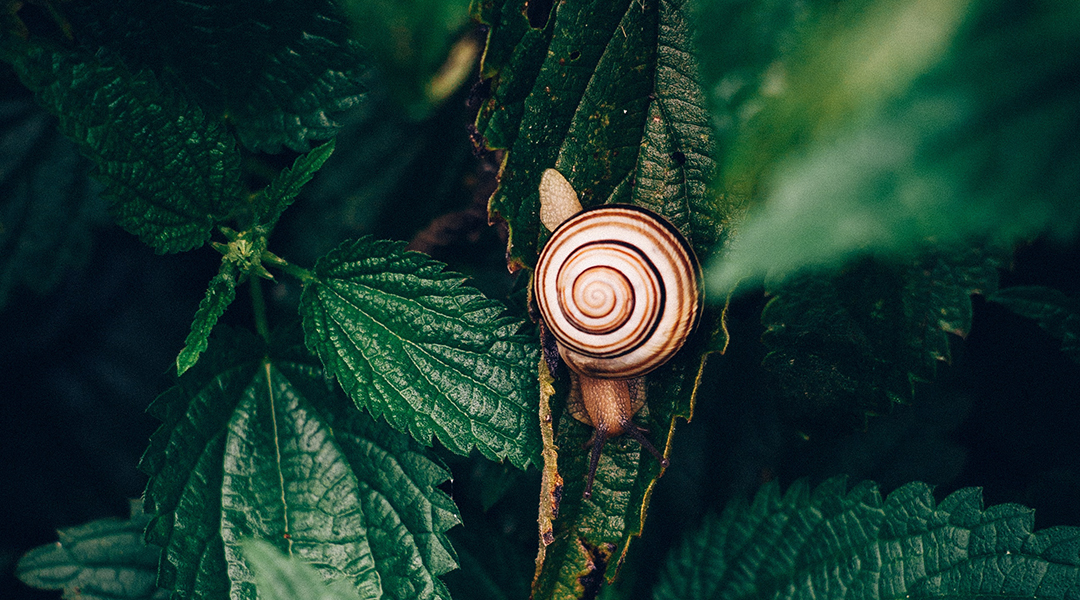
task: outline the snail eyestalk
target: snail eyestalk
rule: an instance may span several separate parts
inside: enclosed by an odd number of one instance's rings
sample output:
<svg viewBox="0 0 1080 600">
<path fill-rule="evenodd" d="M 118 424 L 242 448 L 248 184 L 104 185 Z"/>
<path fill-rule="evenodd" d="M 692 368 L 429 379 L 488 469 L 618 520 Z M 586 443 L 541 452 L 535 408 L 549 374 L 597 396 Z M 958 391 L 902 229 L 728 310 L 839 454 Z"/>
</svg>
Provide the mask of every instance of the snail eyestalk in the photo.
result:
<svg viewBox="0 0 1080 600">
<path fill-rule="evenodd" d="M 644 396 L 644 387 L 641 380 L 627 379 L 607 379 L 575 375 L 578 395 L 572 397 L 572 401 L 580 400 L 584 410 L 584 416 L 595 429 L 593 436 L 586 445 L 591 448 L 586 488 L 584 495 L 586 499 L 591 497 L 592 486 L 602 449 L 608 439 L 627 433 L 659 461 L 662 467 L 668 467 L 668 461 L 649 441 L 644 435 L 645 431 L 631 420 L 633 416 L 643 404 Z"/>
<path fill-rule="evenodd" d="M 609 437 L 604 430 L 597 428 L 586 446 L 591 448 L 590 458 L 586 486 L 583 496 L 586 500 L 591 498 L 592 488 L 602 449 Z M 655 448 L 644 434 L 647 431 L 631 422 L 622 424 L 623 432 L 631 436 L 646 450 L 654 456 L 663 468 L 667 468 L 670 462 Z"/>
</svg>

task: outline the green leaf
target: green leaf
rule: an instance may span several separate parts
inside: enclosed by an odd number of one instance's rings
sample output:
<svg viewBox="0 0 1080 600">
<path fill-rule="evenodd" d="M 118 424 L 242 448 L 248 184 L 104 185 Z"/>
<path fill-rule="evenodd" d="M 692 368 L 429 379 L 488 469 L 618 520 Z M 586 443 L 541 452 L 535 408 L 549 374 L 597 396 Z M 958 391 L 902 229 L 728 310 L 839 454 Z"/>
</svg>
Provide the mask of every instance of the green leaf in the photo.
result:
<svg viewBox="0 0 1080 600">
<path fill-rule="evenodd" d="M 555 400 L 553 406 L 555 433 L 553 449 L 557 454 L 557 488 L 542 491 L 542 501 L 555 496 L 557 504 L 550 532 L 543 532 L 545 548 L 542 552 L 542 566 L 533 583 L 533 598 L 586 598 L 598 591 L 605 580 L 614 581 L 633 540 L 641 535 L 651 496 L 660 474 L 659 461 L 627 435 L 610 440 L 605 444 L 596 473 L 591 500 L 583 499 L 588 467 L 587 442 L 592 434 L 592 428 L 573 419 L 563 401 Z M 711 340 L 722 337 L 719 316 L 707 310 L 697 332 L 688 340 L 685 348 L 663 367 L 646 378 L 648 387 L 646 405 L 635 417 L 635 422 L 645 427 L 654 446 L 664 452 L 672 444 L 677 416 L 687 420 L 692 417 L 697 381 L 705 367 L 705 358 Z M 565 398 L 565 377 L 558 383 L 556 398 Z M 552 467 L 545 463 L 545 471 Z"/>
<path fill-rule="evenodd" d="M 996 253 L 976 248 L 928 253 L 906 264 L 863 261 L 838 274 L 809 269 L 770 287 L 773 296 L 761 315 L 766 330 L 761 339 L 769 352 L 763 362 L 778 378 L 779 390 L 794 415 L 841 428 L 863 426 L 866 414 L 886 412 L 893 403 L 910 402 L 914 382 L 932 379 L 938 362 L 951 360 L 949 333 L 966 337 L 972 320 L 971 293 L 993 294 L 997 284 L 997 269 L 1004 263 Z"/>
<path fill-rule="evenodd" d="M 231 135 L 218 123 L 206 118 L 203 111 L 182 96 L 159 84 L 153 75 L 145 71 L 133 73 L 112 59 L 21 43 L 12 64 L 25 84 L 36 92 L 41 103 L 60 118 L 59 129 L 76 143 L 97 165 L 97 176 L 103 181 L 112 214 L 120 225 L 160 253 L 184 251 L 199 247 L 209 238 L 213 225 L 224 218 L 241 193 L 239 178 L 239 156 Z"/>
<path fill-rule="evenodd" d="M 228 261 L 223 261 L 218 274 L 210 281 L 205 297 L 200 303 L 191 326 L 191 330 L 185 341 L 185 346 L 176 358 L 177 374 L 181 375 L 194 365 L 207 346 L 210 334 L 218 320 L 235 298 L 235 290 L 237 283 L 237 274 L 235 265 Z"/>
<path fill-rule="evenodd" d="M 648 110 L 633 177 L 634 185 L 632 202 L 664 215 L 680 228 L 703 259 L 712 253 L 741 209 L 741 203 L 732 198 L 722 198 L 709 189 L 717 173 L 715 158 L 717 147 L 705 93 L 701 87 L 689 0 L 664 0 L 659 6 L 653 97 Z"/>
<path fill-rule="evenodd" d="M 999 290 L 987 299 L 1003 305 L 1017 314 L 1032 319 L 1044 330 L 1054 337 L 1062 341 L 1061 350 L 1073 360 L 1080 363 L 1080 302 L 1055 289 L 1038 286 L 1018 286 Z"/>
<path fill-rule="evenodd" d="M 60 530 L 58 542 L 33 549 L 21 558 L 14 574 L 26 584 L 40 589 L 63 590 L 63 598 L 76 598 L 88 600 L 118 600 L 163 599 L 168 597 L 168 592 L 156 587 L 157 566 L 161 552 L 159 548 L 148 546 L 143 540 L 143 532 L 150 518 L 141 511 L 141 501 L 133 501 L 130 519 L 101 519 L 79 526 Z"/>
<path fill-rule="evenodd" d="M 295 557 L 289 558 L 267 542 L 255 539 L 241 541 L 242 552 L 254 575 L 259 597 L 265 600 L 355 600 L 363 598 L 379 599 L 378 594 L 359 596 L 356 589 L 340 585 L 326 585 L 322 576 L 313 566 Z"/>
<path fill-rule="evenodd" d="M 538 353 L 536 345 L 519 333 L 523 323 L 503 315 L 505 307 L 462 284 L 463 277 L 443 271 L 444 266 L 419 253 L 404 251 L 402 243 L 362 239 L 344 244 L 315 263 L 315 279 L 307 284 L 300 301 L 306 342 L 358 406 L 386 419 L 393 427 L 428 445 L 433 435 L 454 453 L 465 454 L 475 445 L 489 459 L 507 459 L 520 469 L 535 461 L 539 452 L 539 433 L 536 412 L 536 378 L 533 371 Z"/>
<path fill-rule="evenodd" d="M 705 49 L 701 60 L 723 133 L 723 190 L 750 190 L 760 203 L 748 215 L 730 252 L 709 268 L 710 291 L 726 294 L 744 278 L 779 277 L 808 265 L 836 266 L 869 253 L 906 259 L 920 251 L 929 241 L 958 245 L 985 238 L 1003 246 L 1046 232 L 1060 240 L 1076 235 L 1080 217 L 1075 191 L 1080 184 L 1080 82 L 1072 75 L 1080 45 L 1080 4 L 1048 0 L 1017 4 L 992 0 L 951 0 L 940 2 L 795 3 L 790 27 L 762 26 L 775 56 L 753 65 L 758 70 L 740 71 L 742 60 L 729 72 L 730 52 Z M 731 34 L 727 23 L 701 20 L 702 40 Z M 755 31 L 752 10 L 738 15 L 736 31 Z M 710 0 L 712 15 L 733 2 Z M 724 107 L 742 109 L 735 116 Z"/>
<path fill-rule="evenodd" d="M 547 234 L 538 221 L 538 186 L 543 170 L 555 167 L 571 182 L 585 207 L 611 201 L 644 205 L 669 218 L 689 239 L 699 256 L 707 257 L 727 234 L 726 227 L 739 213 L 740 203 L 714 195 L 708 188 L 714 177 L 716 144 L 692 46 L 694 35 L 685 1 L 628 1 L 555 3 L 548 16 L 520 2 L 478 2 L 478 17 L 491 27 L 481 74 L 490 84 L 491 97 L 482 104 L 476 124 L 488 147 L 508 149 L 499 187 L 489 203 L 491 213 L 509 222 L 508 260 L 512 268 L 532 265 Z M 541 568 L 532 588 L 534 597 L 574 598 L 592 593 L 604 577 L 613 578 L 641 524 L 660 469 L 656 460 L 628 438 L 609 442 L 601 458 L 592 501 L 582 499 L 587 463 L 580 448 L 592 431 L 564 410 L 565 385 L 550 407 L 556 435 L 546 452 L 544 502 L 562 502 L 544 513 L 558 514 L 545 538 Z M 648 409 L 638 419 L 651 430 L 651 440 L 661 449 L 670 443 L 676 418 L 691 416 L 696 382 L 707 352 L 723 350 L 726 340 L 721 314 L 708 314 L 694 338 L 674 360 L 649 376 Z"/>
<path fill-rule="evenodd" d="M 280 172 L 266 189 L 260 192 L 255 201 L 257 222 L 271 226 L 276 223 L 281 214 L 296 198 L 305 184 L 312 178 L 334 151 L 335 140 L 331 140 L 313 149 L 308 153 L 297 158 L 291 167 Z"/>
<path fill-rule="evenodd" d="M 242 557 L 241 541 L 253 537 L 268 541 L 279 550 L 317 565 L 327 579 L 345 581 L 363 596 L 381 594 L 391 598 L 448 598 L 437 576 L 456 566 L 454 554 L 443 532 L 460 521 L 452 501 L 438 487 L 449 475 L 421 446 L 359 412 L 327 380 L 312 358 L 299 345 L 298 332 L 266 347 L 257 338 L 226 332 L 212 341 L 204 357 L 151 406 L 151 412 L 163 421 L 139 467 L 150 475 L 145 499 L 153 517 L 147 532 L 148 540 L 165 548 L 160 585 L 185 598 L 255 598 L 254 577 Z"/>
<path fill-rule="evenodd" d="M 489 210 L 507 221 L 510 227 L 508 258 L 512 266 L 531 266 L 546 235 L 538 221 L 538 186 L 543 170 L 555 167 L 571 182 L 585 207 L 611 201 L 644 205 L 668 217 L 689 238 L 698 254 L 707 257 L 734 207 L 715 198 L 707 189 L 715 173 L 715 144 L 691 46 L 693 37 L 683 0 L 655 2 L 624 1 L 556 3 L 543 29 L 531 29 L 519 2 L 494 2 L 482 4 L 478 16 L 491 26 L 482 74 L 490 82 L 491 96 L 481 107 L 476 124 L 488 147 L 509 150 L 498 189 L 490 201 Z"/>
<path fill-rule="evenodd" d="M 9 294 L 20 285 L 42 294 L 52 291 L 66 273 L 85 264 L 91 248 L 93 230 L 110 222 L 100 195 L 99 186 L 89 178 L 91 163 L 79 154 L 75 146 L 56 131 L 55 123 L 29 99 L 0 101 L 0 147 L 5 148 L 0 158 L 0 308 L 5 305 Z"/>
<path fill-rule="evenodd" d="M 653 600 L 695 599 L 778 598 L 817 600 L 826 597 L 873 600 L 884 598 L 949 599 L 1062 599 L 1074 597 L 1080 590 L 1080 561 L 1076 552 L 1080 531 L 1074 527 L 1057 527 L 1033 533 L 1034 510 L 1007 503 L 984 510 L 979 488 L 960 489 L 937 504 L 927 484 L 908 483 L 883 499 L 874 482 L 863 482 L 847 492 L 845 478 L 834 478 L 811 490 L 806 481 L 798 481 L 782 496 L 775 481 L 765 485 L 752 503 L 734 502 L 718 517 L 711 517 L 670 556 L 654 591 Z"/>
<path fill-rule="evenodd" d="M 318 0 L 284 8 L 270 0 L 231 0 L 219 2 L 141 2 L 137 0 L 118 0 L 106 3 L 91 3 L 62 7 L 83 43 L 92 47 L 103 46 L 122 56 L 125 63 L 175 77 L 215 119 L 223 117 L 233 125 L 242 144 L 251 150 L 274 153 L 286 147 L 296 151 L 307 151 L 312 141 L 332 138 L 343 126 L 348 111 L 365 103 L 370 60 L 358 41 L 350 39 L 350 29 L 342 11 L 333 0 Z"/>
</svg>

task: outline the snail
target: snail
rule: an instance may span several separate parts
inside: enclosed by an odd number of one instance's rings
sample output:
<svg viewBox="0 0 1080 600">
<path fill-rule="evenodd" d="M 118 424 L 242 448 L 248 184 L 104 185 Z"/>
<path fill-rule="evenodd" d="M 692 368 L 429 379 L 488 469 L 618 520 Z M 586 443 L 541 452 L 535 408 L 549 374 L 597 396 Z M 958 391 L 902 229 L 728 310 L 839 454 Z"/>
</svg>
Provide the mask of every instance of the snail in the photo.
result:
<svg viewBox="0 0 1080 600">
<path fill-rule="evenodd" d="M 545 170 L 540 183 L 541 221 L 553 233 L 538 258 L 533 280 L 533 293 L 544 331 L 553 338 L 559 355 L 572 372 L 570 415 L 594 428 L 585 494 L 588 499 L 605 440 L 624 434 L 630 435 L 666 467 L 668 462 L 631 419 L 645 403 L 645 386 L 642 377 L 666 362 L 681 348 L 698 321 L 702 309 L 701 268 L 689 243 L 674 226 L 658 214 L 637 206 L 612 204 L 583 210 L 571 184 L 556 169 Z"/>
</svg>

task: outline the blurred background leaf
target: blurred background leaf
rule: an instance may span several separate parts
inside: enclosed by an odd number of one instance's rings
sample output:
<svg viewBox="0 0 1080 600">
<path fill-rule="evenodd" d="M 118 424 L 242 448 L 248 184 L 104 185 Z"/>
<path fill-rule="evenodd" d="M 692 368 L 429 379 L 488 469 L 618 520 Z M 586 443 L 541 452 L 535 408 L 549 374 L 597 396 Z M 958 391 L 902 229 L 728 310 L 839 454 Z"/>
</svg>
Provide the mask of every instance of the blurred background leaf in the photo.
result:
<svg viewBox="0 0 1080 600">
<path fill-rule="evenodd" d="M 478 36 L 464 35 L 472 29 L 469 19 L 470 0 L 416 0 L 409 2 L 395 2 L 391 0 L 344 0 L 342 4 L 351 24 L 355 38 L 371 52 L 379 65 L 383 83 L 397 101 L 404 103 L 407 113 L 415 117 L 422 117 L 442 102 L 474 72 L 475 62 L 483 48 Z"/>
<path fill-rule="evenodd" d="M 349 110 L 364 102 L 371 60 L 358 41 L 353 39 L 341 9 L 331 0 L 316 0 L 302 4 L 277 3 L 270 0 L 212 2 L 113 0 L 104 2 L 70 4 L 61 8 L 71 23 L 77 43 L 89 49 L 109 48 L 133 69 L 147 68 L 189 93 L 214 117 L 223 117 L 234 126 L 241 143 L 249 149 L 274 153 L 286 148 L 305 152 L 313 141 L 329 139 L 342 128 Z"/>
<path fill-rule="evenodd" d="M 731 252 L 710 268 L 710 289 L 729 291 L 744 277 L 781 276 L 805 265 L 837 265 L 869 251 L 907 257 L 928 243 L 964 242 L 976 237 L 1007 245 L 1047 232 L 1060 241 L 1075 233 L 1080 210 L 1075 196 L 1080 182 L 1080 80 L 1074 76 L 1080 66 L 1080 5 L 1066 1 L 950 0 L 946 2 L 857 0 L 837 6 L 807 4 L 766 17 L 751 11 L 739 14 L 739 28 L 758 29 L 774 40 L 768 48 L 770 59 L 729 71 L 730 50 L 705 47 L 702 57 L 722 136 L 722 190 L 741 190 L 754 196 L 756 208 L 750 213 Z M 715 23 L 702 18 L 700 39 L 720 35 Z M 719 1 L 706 3 L 708 16 L 732 5 Z M 798 25 L 777 26 L 768 18 Z M 762 16 L 762 26 L 747 19 Z"/>
<path fill-rule="evenodd" d="M 1031 319 L 1053 337 L 1061 340 L 1061 351 L 1075 361 L 1080 362 L 1080 301 L 1057 290 L 1041 286 L 1018 286 L 1000 290 L 989 297 L 990 300 L 1003 305 L 1018 314 Z"/>
<path fill-rule="evenodd" d="M 1004 265 L 1001 252 L 982 248 L 929 251 L 909 262 L 862 260 L 837 273 L 809 269 L 770 286 L 771 298 L 762 313 L 762 340 L 768 352 L 762 364 L 775 375 L 774 392 L 788 403 L 789 414 L 811 429 L 818 428 L 865 428 L 867 414 L 885 414 L 896 403 L 910 402 L 916 382 L 933 380 L 939 364 L 952 362 L 952 346 L 968 334 L 972 325 L 972 293 L 988 295 L 996 291 L 999 268 Z"/>
<path fill-rule="evenodd" d="M 30 551 L 19 562 L 16 575 L 24 582 L 35 587 L 53 590 L 63 590 L 63 597 L 91 600 L 163 600 L 168 597 L 168 591 L 156 587 L 157 567 L 161 553 L 160 548 L 148 545 L 142 537 L 150 516 L 143 514 L 141 500 L 131 502 L 131 514 L 129 519 L 103 519 L 58 531 L 59 541 Z"/>
<path fill-rule="evenodd" d="M 79 154 L 74 144 L 57 131 L 55 121 L 28 98 L 5 94 L 0 101 L 0 309 L 4 306 L 13 288 L 22 285 L 39 294 L 50 293 L 70 270 L 82 267 L 89 257 L 94 234 L 110 222 L 104 200 L 99 196 L 100 184 L 90 179 L 91 163 Z M 12 80 L 8 89 L 16 91 L 16 83 Z"/>
</svg>

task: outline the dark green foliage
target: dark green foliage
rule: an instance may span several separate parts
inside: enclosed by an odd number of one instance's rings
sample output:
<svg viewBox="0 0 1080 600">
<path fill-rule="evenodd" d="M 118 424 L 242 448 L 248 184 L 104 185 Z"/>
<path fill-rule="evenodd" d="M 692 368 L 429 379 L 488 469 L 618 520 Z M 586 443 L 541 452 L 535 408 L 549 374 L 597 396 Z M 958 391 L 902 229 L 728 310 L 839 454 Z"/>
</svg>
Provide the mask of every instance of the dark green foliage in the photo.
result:
<svg viewBox="0 0 1080 600">
<path fill-rule="evenodd" d="M 245 538 L 265 539 L 282 551 L 320 565 L 327 579 L 346 581 L 363 595 L 384 593 L 393 598 L 446 598 L 443 584 L 435 577 L 455 567 L 454 552 L 442 533 L 459 521 L 456 509 L 445 494 L 434 487 L 449 476 L 421 447 L 357 411 L 325 378 L 308 355 L 285 339 L 268 346 L 248 336 L 226 332 L 197 364 L 151 406 L 151 412 L 163 421 L 140 465 L 151 477 L 145 497 L 152 516 L 147 540 L 164 548 L 161 585 L 185 597 L 217 598 L 231 590 L 234 597 L 255 598 L 253 579 L 239 548 Z"/>
<path fill-rule="evenodd" d="M 506 309 L 463 284 L 463 277 L 443 270 L 445 266 L 418 253 L 404 252 L 403 244 L 363 239 L 344 244 L 317 262 L 313 280 L 305 288 L 301 307 L 307 344 L 358 405 L 426 444 L 434 437 L 455 452 L 465 454 L 474 446 L 490 459 L 506 459 L 519 468 L 538 461 L 539 433 L 536 421 L 536 380 L 532 370 L 538 359 L 538 348 L 520 333 L 522 322 L 502 316 Z"/>
<path fill-rule="evenodd" d="M 54 49 L 44 45 L 17 45 L 18 54 L 13 63 L 24 83 L 36 92 L 41 103 L 60 118 L 60 130 L 76 142 L 97 165 L 96 173 L 105 185 L 104 193 L 116 222 L 161 253 L 183 251 L 198 247 L 209 239 L 212 226 L 224 218 L 240 197 L 239 156 L 232 138 L 219 123 L 207 118 L 202 110 L 181 95 L 159 84 L 157 78 L 147 71 L 132 73 L 114 58 Z"/>
<path fill-rule="evenodd" d="M 869 252 L 908 257 L 927 241 L 965 244 L 981 238 L 1008 245 L 1046 231 L 1063 240 L 1074 235 L 1080 218 L 1075 190 L 1080 186 L 1080 80 L 1073 76 L 1080 66 L 1080 4 L 1055 0 L 1020 3 L 1002 0 L 948 1 L 932 3 L 856 0 L 839 3 L 737 2 L 710 0 L 701 14 L 727 13 L 728 19 L 701 20 L 705 84 L 718 108 L 723 137 L 723 190 L 752 192 L 758 205 L 740 232 L 738 246 L 711 270 L 713 290 L 728 292 L 744 277 L 781 276 L 808 264 L 837 265 Z M 725 43 L 717 25 L 762 36 L 746 59 L 739 55 L 741 36 Z"/>
<path fill-rule="evenodd" d="M 211 331 L 219 319 L 234 299 L 237 282 L 237 270 L 231 262 L 224 260 L 221 269 L 217 275 L 210 281 L 205 298 L 201 302 L 193 320 L 190 332 L 185 341 L 185 346 L 177 357 L 177 374 L 181 375 L 196 363 L 200 354 L 206 349 Z"/>
<path fill-rule="evenodd" d="M 210 246 L 224 256 L 199 305 L 176 363 L 178 380 L 149 407 L 161 423 L 144 456 L 147 517 L 65 530 L 59 546 L 28 554 L 19 571 L 32 584 L 99 598 L 120 581 L 120 598 L 158 595 L 151 578 L 176 599 L 369 599 L 522 598 L 643 597 L 654 581 L 636 557 L 653 496 L 667 496 L 681 528 L 693 510 L 721 502 L 726 481 L 700 483 L 703 499 L 665 490 L 728 460 L 701 442 L 677 460 L 683 425 L 700 406 L 745 411 L 729 430 L 747 438 L 743 489 L 799 463 L 777 448 L 814 429 L 844 433 L 912 398 L 914 384 L 932 381 L 977 321 L 970 296 L 979 292 L 1036 322 L 1080 358 L 1076 299 L 1044 287 L 995 288 L 1013 244 L 1044 232 L 1061 241 L 1078 231 L 1080 175 L 1080 11 L 1072 0 L 479 0 L 470 6 L 487 28 L 468 31 L 465 0 L 312 0 L 305 3 L 105 0 L 93 2 L 14 2 L 0 12 L 0 56 L 76 146 L 45 132 L 50 122 L 21 103 L 0 104 L 0 303 L 19 282 L 43 290 L 85 256 L 97 204 L 85 174 L 95 170 L 115 221 L 161 254 Z M 831 480 L 815 489 L 799 482 L 784 496 L 770 483 L 750 506 L 734 502 L 670 559 L 655 598 L 1074 598 L 1077 594 L 1076 529 L 1032 532 L 1030 511 L 1013 504 L 983 510 L 977 493 L 965 488 L 937 504 L 922 484 L 908 484 L 883 499 L 874 485 Z M 590 427 L 572 418 L 566 399 L 569 377 L 556 359 L 542 364 L 535 327 L 525 324 L 530 268 L 548 235 L 537 219 L 539 175 L 549 167 L 564 173 L 586 206 L 615 201 L 645 206 L 668 217 L 709 265 L 709 305 L 681 353 L 646 378 L 647 404 L 633 419 L 672 463 L 663 481 L 659 462 L 627 436 L 609 441 L 600 458 L 592 498 L 583 498 Z M 739 344 L 752 359 L 731 366 L 724 357 L 726 301 L 764 281 L 768 303 L 743 296 Z M 447 265 L 384 238 L 413 239 L 413 246 L 445 251 Z M 487 34 L 475 87 L 465 82 Z M 251 310 L 226 311 L 237 298 L 251 299 Z M 477 117 L 472 132 L 464 119 L 466 98 Z M 483 226 L 502 218 L 508 239 Z M 144 521 L 149 549 L 132 536 Z M 729 408 L 740 397 L 759 401 L 751 408 Z M 908 463 L 929 460 L 909 448 Z"/>
<path fill-rule="evenodd" d="M 358 41 L 350 38 L 348 25 L 336 3 L 326 0 L 297 4 L 241 0 L 201 2 L 118 0 L 105 3 L 88 3 L 73 7 L 71 16 L 77 28 L 78 41 L 93 48 L 103 46 L 120 55 L 125 63 L 175 77 L 216 120 L 223 117 L 235 126 L 240 142 L 254 151 L 277 152 L 285 147 L 304 152 L 313 140 L 326 140 L 338 132 L 348 111 L 364 101 L 369 62 Z"/>
<path fill-rule="evenodd" d="M 791 414 L 832 425 L 861 426 L 866 414 L 887 412 L 893 403 L 910 401 L 914 382 L 932 380 L 938 362 L 951 360 L 949 333 L 964 337 L 971 329 L 972 311 L 970 296 L 974 293 L 989 295 L 997 289 L 997 270 L 1002 264 L 1001 253 L 978 248 L 930 251 L 906 265 L 865 260 L 835 275 L 819 270 L 807 270 L 770 287 L 773 297 L 761 315 L 765 330 L 762 339 L 769 351 L 763 364 L 776 374 L 779 391 L 788 401 Z"/>
<path fill-rule="evenodd" d="M 736 502 L 728 506 L 721 517 L 712 517 L 671 556 L 653 596 L 654 600 L 727 600 L 762 597 L 796 599 L 846 598 L 876 600 L 884 598 L 1032 598 L 1070 599 L 1080 592 L 1080 558 L 1075 550 L 1080 534 L 1076 527 L 1062 527 L 1033 532 L 1034 513 L 1021 505 L 1006 504 L 984 509 L 979 489 L 963 488 L 937 504 L 926 484 L 910 483 L 883 498 L 873 482 L 863 482 L 846 492 L 846 478 L 831 479 L 812 490 L 804 480 L 796 483 L 783 495 L 774 481 L 766 485 L 751 503 Z"/>
<path fill-rule="evenodd" d="M 508 149 L 508 156 L 489 209 L 507 221 L 510 232 L 508 260 L 512 266 L 531 266 L 547 234 L 537 221 L 539 177 L 545 168 L 557 168 L 572 183 L 585 207 L 611 201 L 643 205 L 668 217 L 691 241 L 698 254 L 707 256 L 726 232 L 721 226 L 732 217 L 733 207 L 708 191 L 715 172 L 715 143 L 692 49 L 693 34 L 686 2 L 555 2 L 548 16 L 538 7 L 532 15 L 516 2 L 478 3 L 479 17 L 491 26 L 482 75 L 490 80 L 491 96 L 481 105 L 476 124 L 488 147 Z M 581 499 L 587 462 L 578 448 L 589 438 L 591 429 L 568 416 L 559 397 L 552 404 L 559 464 L 545 466 L 563 476 L 562 506 L 533 594 L 539 597 L 570 597 L 582 589 L 576 577 L 587 574 L 599 585 L 608 561 L 617 566 L 641 528 L 649 497 L 659 474 L 658 462 L 627 438 L 609 443 L 600 462 L 594 502 Z M 649 398 L 653 444 L 663 447 L 671 434 L 676 417 L 690 418 L 694 385 L 706 352 L 722 348 L 726 339 L 718 317 L 707 318 L 694 341 L 678 357 L 650 378 Z"/>
<path fill-rule="evenodd" d="M 1080 302 L 1055 289 L 1037 286 L 1018 286 L 1000 290 L 989 297 L 990 300 L 1001 304 L 1018 314 L 1033 320 L 1044 330 L 1052 336 L 1061 340 L 1061 350 L 1075 361 L 1080 362 Z"/>
<path fill-rule="evenodd" d="M 11 291 L 22 284 L 38 293 L 50 292 L 67 272 L 84 264 L 92 243 L 92 232 L 109 221 L 96 183 L 90 179 L 91 163 L 79 154 L 75 146 L 56 131 L 54 122 L 28 99 L 0 100 L 0 146 L 5 149 L 0 160 L 0 258 L 0 307 L 4 306 Z"/>
<path fill-rule="evenodd" d="M 133 502 L 130 519 L 103 519 L 58 531 L 59 541 L 33 550 L 20 559 L 15 574 L 27 584 L 38 588 L 63 590 L 63 598 L 91 600 L 163 600 L 169 594 L 155 585 L 160 549 L 146 544 L 143 539 L 143 531 L 150 517 L 141 511 L 141 502 Z"/>
<path fill-rule="evenodd" d="M 335 146 L 334 139 L 330 141 L 297 158 L 291 168 L 284 169 L 271 183 L 268 187 L 260 192 L 253 201 L 256 221 L 262 225 L 274 226 L 284 210 L 295 201 L 304 185 L 308 183 L 333 152 Z"/>
<path fill-rule="evenodd" d="M 685 2 L 625 2 L 587 2 L 556 4 L 543 30 L 530 29 L 526 17 L 515 2 L 481 3 L 479 17 L 491 26 L 483 76 L 490 78 L 491 98 L 481 106 L 477 125 L 488 147 L 510 150 L 499 186 L 489 208 L 508 222 L 511 236 L 509 261 L 513 264 L 532 265 L 543 238 L 537 218 L 539 177 L 545 168 L 557 168 L 574 185 L 585 207 L 605 202 L 633 202 L 664 214 L 689 237 L 698 253 L 707 254 L 719 236 L 719 222 L 728 217 L 729 208 L 706 192 L 714 173 L 714 141 L 690 46 L 693 37 Z"/>
</svg>

